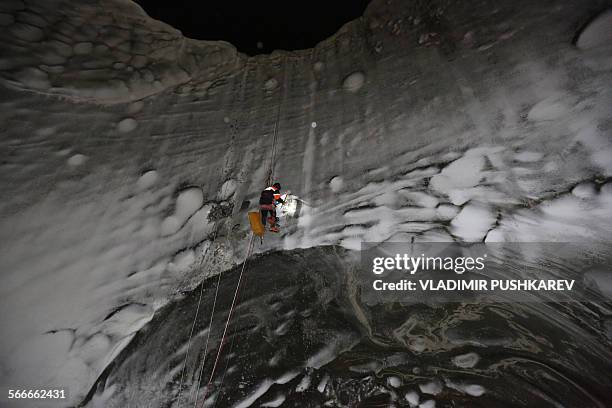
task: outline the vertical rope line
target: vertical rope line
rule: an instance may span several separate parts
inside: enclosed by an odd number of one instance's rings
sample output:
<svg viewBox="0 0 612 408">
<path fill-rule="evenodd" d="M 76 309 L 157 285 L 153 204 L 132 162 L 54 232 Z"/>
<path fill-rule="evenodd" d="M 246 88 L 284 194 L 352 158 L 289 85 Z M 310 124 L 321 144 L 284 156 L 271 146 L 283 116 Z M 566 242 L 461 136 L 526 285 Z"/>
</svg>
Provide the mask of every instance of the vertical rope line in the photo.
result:
<svg viewBox="0 0 612 408">
<path fill-rule="evenodd" d="M 224 345 L 228 327 L 235 307 L 243 275 L 254 245 L 254 234 L 251 234 L 248 247 L 246 256 L 239 276 L 231 306 L 230 307 L 219 346 L 207 385 L 206 384 L 203 396 L 203 401 L 205 400 L 207 393 L 214 376 L 220 357 Z"/>
<path fill-rule="evenodd" d="M 194 408 L 197 406 L 197 403 L 199 391 L 199 384 L 201 380 L 204 367 L 208 350 L 209 343 L 212 331 L 212 327 L 214 315 L 216 308 L 216 303 L 217 303 L 219 287 L 221 282 L 221 279 L 223 272 L 220 272 L 218 276 L 216 288 L 214 298 L 209 325 L 209 330 L 207 336 L 205 344 L 203 357 L 202 362 L 198 370 L 197 378 L 196 383 L 196 393 L 194 403 Z M 190 393 L 190 400 L 193 393 L 193 389 Z"/>
<path fill-rule="evenodd" d="M 283 59 L 282 67 L 283 73 L 283 77 L 279 91 L 280 99 L 277 107 L 277 111 L 276 118 L 273 135 L 272 147 L 272 151 L 270 164 L 267 182 L 267 185 L 271 185 L 273 181 L 274 170 L 275 166 L 275 159 L 277 146 L 278 132 L 280 120 L 280 116 L 282 104 L 284 99 L 283 94 L 286 88 L 285 84 L 286 80 L 286 59 Z"/>
<path fill-rule="evenodd" d="M 183 384 L 184 376 L 192 339 L 193 334 L 200 308 L 201 301 L 203 293 L 203 282 L 200 288 L 198 303 L 189 336 L 187 348 L 181 371 L 179 390 L 178 396 L 177 400 L 180 406 Z"/>
</svg>

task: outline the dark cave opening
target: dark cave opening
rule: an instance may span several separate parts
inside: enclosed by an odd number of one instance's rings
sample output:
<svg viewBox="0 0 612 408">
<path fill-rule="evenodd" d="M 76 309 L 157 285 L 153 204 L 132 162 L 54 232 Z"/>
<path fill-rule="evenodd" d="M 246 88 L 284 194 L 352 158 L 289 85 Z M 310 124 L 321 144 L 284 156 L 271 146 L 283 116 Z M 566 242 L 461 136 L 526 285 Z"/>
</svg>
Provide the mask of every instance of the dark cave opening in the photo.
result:
<svg viewBox="0 0 612 408">
<path fill-rule="evenodd" d="M 337 32 L 344 24 L 361 16 L 371 0 L 336 0 L 332 1 L 316 0 L 305 2 L 290 2 L 275 0 L 261 2 L 231 1 L 208 2 L 192 0 L 157 1 L 135 0 L 151 17 L 168 24 L 181 31 L 186 37 L 203 40 L 222 40 L 232 43 L 239 51 L 249 55 L 268 54 L 275 50 L 297 50 L 310 48 Z"/>
</svg>

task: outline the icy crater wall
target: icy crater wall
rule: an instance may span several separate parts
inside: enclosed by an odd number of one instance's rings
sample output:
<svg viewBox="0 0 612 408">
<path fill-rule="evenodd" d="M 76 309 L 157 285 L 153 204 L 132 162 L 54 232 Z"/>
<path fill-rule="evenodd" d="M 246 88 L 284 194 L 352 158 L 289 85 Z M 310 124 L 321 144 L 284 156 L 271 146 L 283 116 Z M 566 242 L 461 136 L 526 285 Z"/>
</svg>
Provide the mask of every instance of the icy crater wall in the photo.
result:
<svg viewBox="0 0 612 408">
<path fill-rule="evenodd" d="M 571 44 L 579 28 L 611 1 L 480 2 L 469 6 L 459 1 L 418 2 L 374 1 L 361 19 L 346 25 L 333 37 L 310 50 L 246 58 L 228 44 L 190 41 L 168 26 L 150 19 L 129 1 L 6 1 L 0 3 L 1 158 L 0 255 L 1 318 L 1 383 L 69 386 L 74 403 L 83 397 L 102 370 L 176 290 L 241 260 L 246 234 L 245 208 L 256 199 L 268 172 L 275 120 L 280 117 L 275 174 L 285 186 L 309 201 L 297 227 L 260 250 L 338 244 L 354 249 L 363 240 L 434 240 L 609 241 L 612 229 L 611 54 L 608 45 L 590 41 L 582 49 Z"/>
</svg>

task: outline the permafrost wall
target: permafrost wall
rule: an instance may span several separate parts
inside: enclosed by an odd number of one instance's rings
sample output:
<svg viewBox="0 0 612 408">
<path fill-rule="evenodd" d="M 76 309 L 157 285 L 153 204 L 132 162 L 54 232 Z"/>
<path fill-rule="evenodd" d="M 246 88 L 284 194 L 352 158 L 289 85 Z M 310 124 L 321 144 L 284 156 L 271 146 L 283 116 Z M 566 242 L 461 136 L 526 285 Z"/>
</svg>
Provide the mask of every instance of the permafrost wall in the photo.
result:
<svg viewBox="0 0 612 408">
<path fill-rule="evenodd" d="M 612 144 L 610 140 L 612 59 L 609 46 L 588 40 L 581 49 L 572 44 L 580 27 L 611 4 L 607 1 L 436 2 L 374 1 L 364 15 L 313 49 L 246 58 L 228 44 L 188 40 L 167 25 L 149 19 L 140 8 L 127 1 L 38 2 L 11 0 L 0 3 L 1 153 L 0 255 L 1 263 L 1 384 L 69 386 L 71 402 L 80 402 L 100 373 L 133 336 L 179 290 L 242 260 L 248 226 L 244 212 L 263 186 L 269 170 L 275 121 L 279 120 L 274 177 L 310 204 L 282 238 L 270 238 L 260 250 L 338 244 L 353 249 L 362 241 L 419 240 L 609 241 L 612 228 Z"/>
</svg>

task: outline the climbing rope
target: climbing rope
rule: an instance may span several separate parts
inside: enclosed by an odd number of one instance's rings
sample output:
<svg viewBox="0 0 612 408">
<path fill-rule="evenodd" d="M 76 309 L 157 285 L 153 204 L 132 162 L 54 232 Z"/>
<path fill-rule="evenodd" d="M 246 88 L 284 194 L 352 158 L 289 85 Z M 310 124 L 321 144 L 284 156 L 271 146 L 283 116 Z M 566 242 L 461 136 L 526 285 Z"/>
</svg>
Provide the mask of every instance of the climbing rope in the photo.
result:
<svg viewBox="0 0 612 408">
<path fill-rule="evenodd" d="M 280 109 L 281 103 L 279 103 L 277 111 L 277 117 L 274 128 L 272 144 L 272 149 L 269 169 L 267 181 L 267 186 L 271 185 L 273 181 L 273 177 L 275 164 L 276 149 L 278 133 L 278 125 L 280 117 Z"/>
<path fill-rule="evenodd" d="M 203 295 L 204 285 L 201 283 L 199 297 L 196 310 L 192 324 L 188 340 L 187 349 L 183 362 L 180 379 L 179 386 L 179 390 L 177 400 L 180 406 L 185 373 L 185 371 L 189 354 L 194 331 L 197 321 L 199 314 L 202 299 Z M 218 229 L 217 227 L 213 230 L 215 231 L 210 244 L 209 248 L 211 248 L 215 241 L 217 236 Z M 207 258 L 208 252 L 205 256 L 204 256 L 200 265 L 204 264 L 204 263 Z"/>
<path fill-rule="evenodd" d="M 200 286 L 200 290 L 198 302 L 193 322 L 191 328 L 188 341 L 187 349 L 183 363 L 181 371 L 179 390 L 177 400 L 180 406 L 183 384 L 184 377 L 186 365 L 189 353 L 194 330 L 199 312 L 200 308 L 201 301 L 203 293 L 203 282 Z"/>
<path fill-rule="evenodd" d="M 278 131 L 280 120 L 281 109 L 283 97 L 282 99 L 282 94 L 279 102 L 277 108 L 276 118 L 274 127 L 272 145 L 272 149 L 269 169 L 267 181 L 267 186 L 271 185 L 273 181 L 273 177 L 275 165 L 276 147 L 277 147 Z M 284 92 L 285 86 L 285 70 L 283 70 L 283 77 L 281 89 L 279 89 L 279 93 Z"/>
<path fill-rule="evenodd" d="M 219 346 L 213 365 L 209 379 L 206 386 L 204 388 L 203 400 L 204 402 L 214 376 L 224 346 L 228 328 L 231 320 L 238 296 L 240 287 L 245 269 L 254 246 L 254 234 L 251 234 L 246 255 L 238 280 L 231 305 L 228 314 Z M 196 395 L 196 405 L 197 403 L 197 393 Z"/>
<path fill-rule="evenodd" d="M 206 356 L 208 352 L 208 347 L 212 330 L 213 319 L 216 308 L 216 303 L 217 303 L 219 287 L 221 282 L 222 272 L 220 272 L 218 276 L 216 287 L 210 319 L 209 324 L 209 328 L 205 344 L 202 362 L 198 370 L 197 378 L 195 383 L 196 385 L 195 389 L 196 393 L 194 403 L 194 408 L 197 406 L 198 395 L 199 391 L 199 387 L 198 386 L 201 380 L 204 366 L 206 360 Z M 193 392 L 193 387 L 190 393 L 190 401 L 192 396 Z"/>
<path fill-rule="evenodd" d="M 254 234 L 251 234 L 246 254 L 238 280 L 231 305 L 228 314 L 219 346 L 211 372 L 210 376 L 204 390 L 202 398 L 203 404 L 206 399 L 207 394 L 215 374 L 227 335 L 227 332 L 236 303 L 246 266 L 254 248 Z M 272 140 L 272 149 L 268 174 L 267 179 L 267 185 L 271 185 L 273 181 L 279 126 L 282 102 L 282 97 L 278 105 Z M 209 341 L 212 330 L 212 325 L 221 277 L 220 273 L 217 283 L 208 332 L 203 359 L 198 371 L 197 380 L 196 384 L 199 385 L 205 364 Z M 197 404 L 199 397 L 199 387 L 197 387 L 194 403 L 194 408 L 197 408 Z M 225 371 L 220 383 L 222 384 L 225 377 Z M 283 86 L 285 81 L 285 76 L 283 73 Z M 232 338 L 232 347 L 233 345 L 233 336 Z"/>
</svg>

